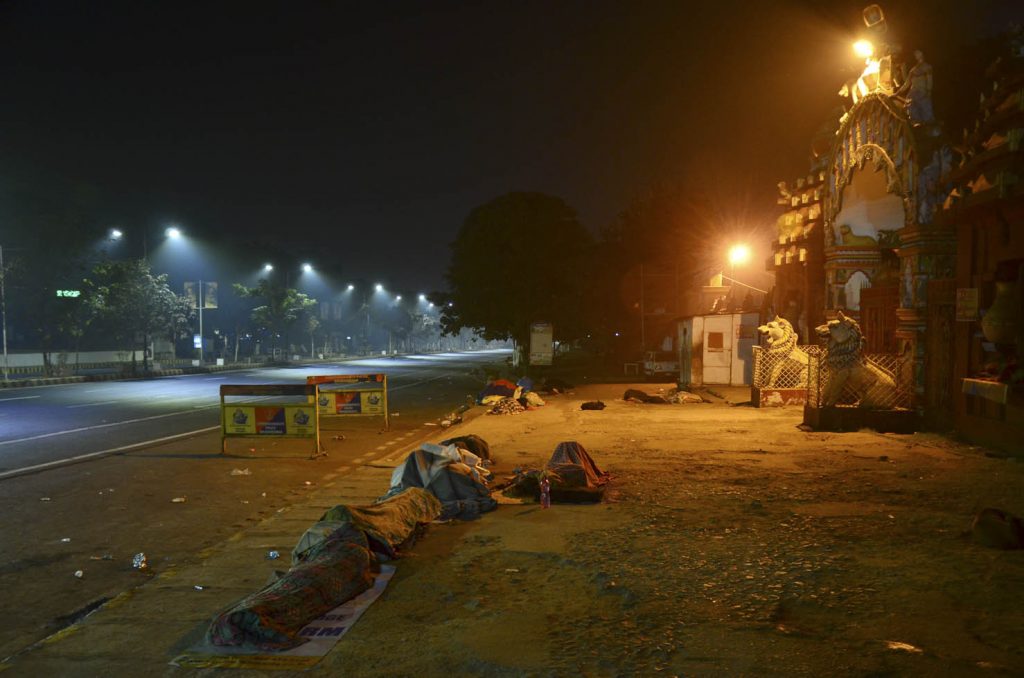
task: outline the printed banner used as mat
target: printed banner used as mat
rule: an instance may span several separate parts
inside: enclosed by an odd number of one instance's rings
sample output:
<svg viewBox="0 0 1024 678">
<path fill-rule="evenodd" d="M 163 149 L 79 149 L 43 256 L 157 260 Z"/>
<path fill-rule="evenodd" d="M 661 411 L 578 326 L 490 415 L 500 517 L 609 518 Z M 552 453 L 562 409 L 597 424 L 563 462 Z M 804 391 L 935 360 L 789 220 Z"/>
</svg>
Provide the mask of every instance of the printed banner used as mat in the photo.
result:
<svg viewBox="0 0 1024 678">
<path fill-rule="evenodd" d="M 357 596 L 307 624 L 299 633 L 307 642 L 290 650 L 279 652 L 264 652 L 213 646 L 206 642 L 196 645 L 171 661 L 172 665 L 189 668 L 230 668 L 276 670 L 295 670 L 308 669 L 320 661 L 355 623 L 364 611 L 381 595 L 395 571 L 395 565 L 382 564 L 373 586 Z"/>
</svg>

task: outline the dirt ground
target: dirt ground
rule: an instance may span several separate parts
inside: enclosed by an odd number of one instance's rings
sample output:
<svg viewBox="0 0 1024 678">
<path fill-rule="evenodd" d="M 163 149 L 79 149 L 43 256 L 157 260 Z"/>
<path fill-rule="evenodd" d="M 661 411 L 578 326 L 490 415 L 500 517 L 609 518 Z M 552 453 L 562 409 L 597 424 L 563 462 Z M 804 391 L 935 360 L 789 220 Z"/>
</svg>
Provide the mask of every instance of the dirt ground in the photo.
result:
<svg viewBox="0 0 1024 678">
<path fill-rule="evenodd" d="M 286 545 L 297 540 L 307 523 L 278 516 L 319 515 L 320 507 L 383 494 L 393 467 L 373 461 L 376 455 L 396 459 L 422 440 L 476 432 L 491 443 L 497 479 L 508 478 L 516 466 L 541 466 L 562 440 L 578 440 L 612 477 L 604 503 L 590 505 L 506 503 L 475 521 L 433 524 L 401 558 L 386 592 L 308 675 L 413 677 L 736 676 L 1024 676 L 1024 551 L 998 551 L 964 537 L 977 510 L 994 506 L 1024 516 L 1024 466 L 1019 459 L 1005 458 L 931 434 L 819 433 L 802 431 L 800 409 L 752 409 L 744 389 L 721 389 L 711 404 L 641 405 L 620 399 L 630 385 L 656 392 L 653 385 L 591 384 L 549 399 L 548 406 L 513 416 L 487 416 L 475 407 L 466 423 L 446 432 L 402 416 L 401 441 L 382 453 L 380 435 L 352 436 L 332 450 L 330 468 L 301 459 L 191 458 L 169 447 L 67 468 L 21 482 L 0 500 L 5 513 L 2 627 L 9 648 L 48 634 L 58 613 L 119 592 L 136 576 L 124 556 L 138 547 L 159 557 L 159 570 L 222 572 L 202 580 L 159 576 L 127 604 L 107 606 L 79 623 L 79 632 L 45 643 L 0 666 L 4 675 L 279 675 L 283 673 L 175 668 L 168 664 L 220 608 L 265 580 L 277 566 L 243 536 L 257 529 Z M 45 535 L 27 516 L 40 512 L 51 514 Z M 597 398 L 608 404 L 604 411 L 580 411 L 581 402 Z M 214 562 L 240 563 L 246 572 L 214 568 Z M 189 484 L 189 471 L 202 466 L 204 482 Z M 78 581 L 69 573 L 83 562 L 88 576 Z M 252 476 L 230 476 L 234 467 L 250 467 Z M 191 591 L 194 582 L 209 586 L 202 594 Z M 89 560 L 107 551 L 115 561 Z M 187 504 L 169 501 L 187 493 Z"/>
<path fill-rule="evenodd" d="M 802 413 L 796 409 L 756 409 L 718 401 L 708 405 L 642 405 L 620 400 L 624 385 L 584 387 L 572 395 L 553 397 L 550 406 L 516 416 L 479 417 L 462 428 L 491 440 L 500 477 L 516 466 L 541 464 L 561 440 L 578 439 L 613 477 L 608 501 L 598 505 L 505 505 L 475 522 L 434 526 L 405 558 L 387 592 L 315 671 L 323 674 L 410 676 L 459 675 L 516 676 L 857 676 L 1024 675 L 1024 608 L 1024 551 L 1000 551 L 973 544 L 964 534 L 977 510 L 993 506 L 1024 515 L 1024 470 L 1019 460 L 987 456 L 985 451 L 930 434 L 820 433 L 800 431 Z M 604 411 L 579 411 L 579 402 L 597 397 L 609 404 Z"/>
</svg>

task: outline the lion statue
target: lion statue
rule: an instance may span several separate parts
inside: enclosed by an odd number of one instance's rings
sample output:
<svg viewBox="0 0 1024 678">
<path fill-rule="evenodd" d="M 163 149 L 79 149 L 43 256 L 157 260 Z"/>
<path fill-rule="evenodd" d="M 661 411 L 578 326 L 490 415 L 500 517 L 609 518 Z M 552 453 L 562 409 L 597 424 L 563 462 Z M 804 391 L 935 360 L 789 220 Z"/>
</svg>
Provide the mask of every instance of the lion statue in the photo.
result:
<svg viewBox="0 0 1024 678">
<path fill-rule="evenodd" d="M 769 376 L 764 385 L 766 387 L 774 387 L 801 388 L 806 387 L 808 356 L 805 352 L 797 347 L 798 336 L 789 321 L 776 315 L 774 319 L 758 327 L 758 331 L 766 337 L 765 360 L 772 366 Z"/>
<path fill-rule="evenodd" d="M 839 311 L 836 318 L 814 329 L 820 339 L 827 341 L 827 351 L 822 361 L 831 374 L 822 394 L 822 406 L 834 406 L 847 395 L 852 395 L 859 407 L 877 409 L 886 407 L 892 402 L 896 386 L 893 376 L 865 359 L 863 352 L 865 341 L 859 324 Z"/>
</svg>

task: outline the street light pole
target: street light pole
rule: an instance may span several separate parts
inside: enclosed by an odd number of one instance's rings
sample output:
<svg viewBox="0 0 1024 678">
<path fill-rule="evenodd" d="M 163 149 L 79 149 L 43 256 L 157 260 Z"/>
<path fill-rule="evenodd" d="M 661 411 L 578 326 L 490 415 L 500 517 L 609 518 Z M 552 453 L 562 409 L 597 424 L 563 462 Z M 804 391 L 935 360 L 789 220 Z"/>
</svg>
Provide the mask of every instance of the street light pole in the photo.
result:
<svg viewBox="0 0 1024 678">
<path fill-rule="evenodd" d="M 7 330 L 6 323 L 7 317 L 5 293 L 5 284 L 6 272 L 4 266 L 2 245 L 0 245 L 0 313 L 2 313 L 2 340 L 3 346 L 4 368 L 3 375 L 6 382 L 9 378 L 8 353 L 7 346 Z"/>
<path fill-rule="evenodd" d="M 200 278 L 198 282 L 198 296 L 197 303 L 198 313 L 200 346 L 199 347 L 199 360 L 200 366 L 202 366 L 203 360 L 203 345 L 204 341 L 203 336 L 203 324 L 202 313 L 204 304 L 203 287 L 203 282 Z"/>
</svg>

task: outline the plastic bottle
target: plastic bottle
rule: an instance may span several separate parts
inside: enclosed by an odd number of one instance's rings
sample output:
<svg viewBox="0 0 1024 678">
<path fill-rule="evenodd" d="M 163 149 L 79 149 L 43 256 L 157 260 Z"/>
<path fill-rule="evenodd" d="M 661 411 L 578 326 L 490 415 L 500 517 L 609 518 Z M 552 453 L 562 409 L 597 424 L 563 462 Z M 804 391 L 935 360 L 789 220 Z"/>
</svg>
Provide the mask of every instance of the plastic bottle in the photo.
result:
<svg viewBox="0 0 1024 678">
<path fill-rule="evenodd" d="M 540 482 L 540 501 L 542 508 L 546 509 L 550 507 L 551 503 L 550 492 L 550 481 L 545 477 Z"/>
</svg>

